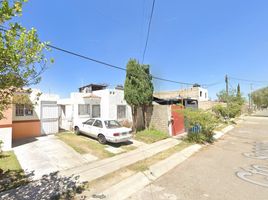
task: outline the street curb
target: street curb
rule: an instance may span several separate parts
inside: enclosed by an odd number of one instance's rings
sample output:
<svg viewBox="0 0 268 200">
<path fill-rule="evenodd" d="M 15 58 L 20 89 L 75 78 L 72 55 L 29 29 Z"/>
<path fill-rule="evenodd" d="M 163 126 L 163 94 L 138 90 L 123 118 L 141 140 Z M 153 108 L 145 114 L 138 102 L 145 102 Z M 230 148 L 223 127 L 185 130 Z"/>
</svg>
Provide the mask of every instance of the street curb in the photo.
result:
<svg viewBox="0 0 268 200">
<path fill-rule="evenodd" d="M 149 170 L 147 170 L 143 172 L 139 172 L 127 178 L 115 185 L 114 185 L 101 193 L 100 195 L 104 196 L 106 197 L 102 199 L 108 200 L 112 200 L 125 199 L 132 195 L 136 192 L 142 189 L 146 186 L 148 185 L 175 167 L 180 164 L 202 148 L 202 145 L 196 144 L 195 144 L 186 148 L 181 151 L 176 153 L 169 157 L 149 167 Z M 123 187 L 124 188 L 123 192 L 119 193 L 120 190 L 121 192 Z M 96 198 L 90 198 L 92 200 Z"/>
<path fill-rule="evenodd" d="M 226 127 L 220 131 L 214 131 L 213 134 L 214 132 L 213 138 L 216 140 L 220 139 L 223 135 L 232 130 L 234 127 L 233 125 L 230 125 Z"/>
<path fill-rule="evenodd" d="M 186 148 L 181 151 L 176 153 L 165 159 L 160 161 L 149 167 L 149 169 L 143 172 L 139 172 L 125 179 L 109 188 L 105 190 L 99 195 L 103 196 L 105 200 L 111 200 L 126 199 L 138 191 L 142 190 L 144 188 L 148 185 L 180 164 L 204 147 L 204 145 L 195 144 Z M 225 134 L 230 131 L 236 126 L 230 125 L 219 131 L 215 131 L 214 139 L 218 140 L 220 138 Z M 120 193 L 118 192 L 123 190 L 121 189 L 124 188 L 124 192 Z M 91 197 L 90 200 L 95 200 L 96 198 Z"/>
</svg>

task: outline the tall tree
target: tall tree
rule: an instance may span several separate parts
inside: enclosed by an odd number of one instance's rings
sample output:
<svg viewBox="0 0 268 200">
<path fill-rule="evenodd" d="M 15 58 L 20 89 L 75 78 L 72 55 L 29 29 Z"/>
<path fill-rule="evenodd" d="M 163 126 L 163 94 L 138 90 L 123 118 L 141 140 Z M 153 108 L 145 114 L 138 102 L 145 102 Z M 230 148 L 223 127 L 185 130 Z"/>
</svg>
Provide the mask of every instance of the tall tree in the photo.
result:
<svg viewBox="0 0 268 200">
<path fill-rule="evenodd" d="M 21 16 L 22 12 L 22 4 L 28 0 L 1 0 L 0 3 L 0 119 L 3 118 L 3 111 L 12 103 L 11 99 L 15 92 L 20 88 L 40 82 L 42 73 L 46 68 L 48 60 L 44 57 L 44 49 L 48 50 L 47 43 L 40 42 L 36 29 L 27 30 L 19 24 L 14 22 L 16 17 Z M 12 20 L 12 24 L 8 22 Z"/>
<path fill-rule="evenodd" d="M 138 108 L 142 107 L 143 114 L 143 118 L 146 125 L 146 116 L 147 106 L 151 104 L 152 102 L 153 94 L 153 90 L 152 77 L 150 74 L 149 65 L 141 65 L 138 61 L 134 59 L 130 59 L 127 64 L 127 70 L 124 88 L 124 96 L 127 102 L 131 107 L 132 108 L 133 130 L 136 131 L 137 127 L 137 114 Z"/>
<path fill-rule="evenodd" d="M 241 97 L 241 95 L 240 84 L 238 84 L 237 87 L 237 95 L 235 96 L 240 97 Z"/>
<path fill-rule="evenodd" d="M 148 65 L 141 65 L 141 67 L 144 71 L 144 78 L 141 80 L 143 80 L 143 84 L 144 90 L 143 88 L 143 93 L 141 94 L 143 98 L 142 101 L 142 107 L 143 119 L 145 128 L 147 128 L 149 127 L 148 118 L 148 108 L 152 103 L 153 97 L 153 93 L 154 89 L 152 81 L 152 77 L 150 73 L 150 66 Z"/>
</svg>

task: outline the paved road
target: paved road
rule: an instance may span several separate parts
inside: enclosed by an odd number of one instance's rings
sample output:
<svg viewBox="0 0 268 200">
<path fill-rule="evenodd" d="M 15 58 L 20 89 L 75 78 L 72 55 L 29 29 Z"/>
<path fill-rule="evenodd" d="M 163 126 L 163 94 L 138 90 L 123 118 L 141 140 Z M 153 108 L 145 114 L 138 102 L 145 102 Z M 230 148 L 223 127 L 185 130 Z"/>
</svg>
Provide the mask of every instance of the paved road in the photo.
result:
<svg viewBox="0 0 268 200">
<path fill-rule="evenodd" d="M 220 200 L 268 200 L 268 111 L 259 113 L 259 116 L 251 117 L 246 118 L 244 122 L 240 124 L 234 129 L 214 144 L 206 147 L 186 161 L 153 183 L 134 195 L 129 199 L 156 200 Z"/>
</svg>

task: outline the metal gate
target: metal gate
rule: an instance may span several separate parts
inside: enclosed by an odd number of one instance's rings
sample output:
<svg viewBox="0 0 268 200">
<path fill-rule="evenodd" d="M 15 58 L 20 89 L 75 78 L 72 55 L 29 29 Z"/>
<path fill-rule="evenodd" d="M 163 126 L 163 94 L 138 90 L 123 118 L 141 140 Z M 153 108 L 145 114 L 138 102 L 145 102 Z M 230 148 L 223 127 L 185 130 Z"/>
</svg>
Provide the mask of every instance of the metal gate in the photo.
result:
<svg viewBox="0 0 268 200">
<path fill-rule="evenodd" d="M 59 129 L 59 111 L 58 106 L 56 101 L 42 101 L 41 104 L 41 134 L 44 135 L 57 133 Z"/>
<path fill-rule="evenodd" d="M 184 117 L 182 113 L 179 112 L 183 109 L 183 106 L 175 105 L 171 105 L 171 115 L 173 120 L 172 125 L 172 135 L 175 136 L 184 132 L 185 131 L 184 124 Z"/>
</svg>

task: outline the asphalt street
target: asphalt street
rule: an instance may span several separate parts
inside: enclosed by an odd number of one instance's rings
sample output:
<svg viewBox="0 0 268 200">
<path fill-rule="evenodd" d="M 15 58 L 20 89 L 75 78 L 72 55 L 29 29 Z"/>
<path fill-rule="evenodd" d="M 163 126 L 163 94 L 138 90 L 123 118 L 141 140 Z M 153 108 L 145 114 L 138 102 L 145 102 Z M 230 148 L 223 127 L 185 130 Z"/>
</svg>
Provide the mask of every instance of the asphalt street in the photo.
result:
<svg viewBox="0 0 268 200">
<path fill-rule="evenodd" d="M 247 117 L 231 131 L 226 134 L 223 138 L 213 144 L 207 146 L 186 161 L 169 172 L 128 199 L 143 200 L 222 200 L 268 200 L 268 110 L 257 113 L 255 116 Z"/>
</svg>

